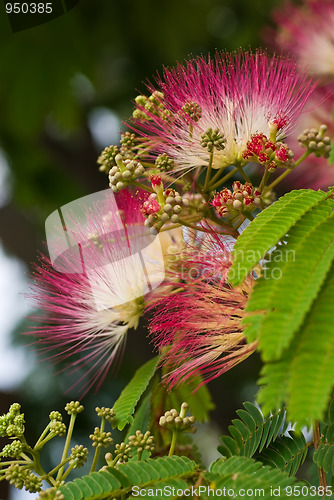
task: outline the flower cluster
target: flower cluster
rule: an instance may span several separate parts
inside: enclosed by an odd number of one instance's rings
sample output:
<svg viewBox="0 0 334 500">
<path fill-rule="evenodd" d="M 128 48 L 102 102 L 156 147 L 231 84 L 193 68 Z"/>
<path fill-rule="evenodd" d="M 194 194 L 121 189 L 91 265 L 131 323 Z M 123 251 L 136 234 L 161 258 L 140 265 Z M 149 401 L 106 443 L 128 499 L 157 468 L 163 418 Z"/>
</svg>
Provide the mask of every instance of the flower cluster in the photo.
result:
<svg viewBox="0 0 334 500">
<path fill-rule="evenodd" d="M 239 181 L 235 181 L 232 186 L 232 191 L 225 187 L 223 190 L 216 194 L 211 203 L 217 212 L 222 217 L 227 217 L 233 214 L 237 214 L 246 210 L 251 211 L 253 210 L 261 204 L 261 193 L 258 188 L 254 188 L 250 183 L 243 184 Z"/>
<path fill-rule="evenodd" d="M 182 383 L 196 374 L 201 374 L 207 381 L 217 377 L 249 356 L 256 349 L 256 343 L 247 344 L 243 334 L 242 320 L 247 300 L 253 285 L 253 278 L 249 276 L 239 288 L 233 288 L 225 280 L 231 264 L 231 256 L 228 242 L 213 233 L 207 236 L 206 241 L 202 241 L 200 252 L 196 242 L 182 254 L 182 259 L 168 274 L 166 282 L 170 288 L 170 294 L 160 294 L 152 303 L 153 312 L 150 327 L 153 342 L 164 352 L 164 362 L 167 373 L 165 380 L 171 386 Z M 178 286 L 181 280 L 183 287 Z"/>
<path fill-rule="evenodd" d="M 168 125 L 164 116 L 158 113 L 151 113 L 146 121 L 141 113 L 137 131 L 148 139 L 159 154 L 167 154 L 175 163 L 175 170 L 187 170 L 205 165 L 217 169 L 240 162 L 245 164 L 242 153 L 253 135 L 260 133 L 270 137 L 272 125 L 277 123 L 278 141 L 285 136 L 300 113 L 306 101 L 314 89 L 312 80 L 298 71 L 295 64 L 290 61 L 274 57 L 270 61 L 265 53 L 259 52 L 253 54 L 240 51 L 231 55 L 223 53 L 218 55 L 213 59 L 198 58 L 190 61 L 184 66 L 180 64 L 175 69 L 165 69 L 164 78 L 156 79 L 164 106 L 169 114 Z M 185 112 L 190 109 L 197 112 Z M 153 92 L 153 88 L 148 89 Z"/>
<path fill-rule="evenodd" d="M 242 154 L 243 158 L 248 160 L 257 162 L 266 167 L 269 173 L 273 173 L 277 167 L 291 167 L 292 165 L 293 152 L 289 149 L 287 145 L 281 142 L 274 142 L 270 140 L 263 134 L 254 134 L 248 142 L 244 151 Z"/>
<path fill-rule="evenodd" d="M 109 172 L 109 184 L 112 189 L 115 193 L 123 189 L 134 181 L 139 177 L 143 175 L 145 169 L 142 164 L 135 160 L 131 159 L 125 159 L 124 161 L 122 155 L 116 155 L 115 160 L 116 165 L 111 168 Z"/>
<path fill-rule="evenodd" d="M 157 234 L 164 224 L 169 222 L 174 223 L 178 223 L 180 219 L 179 216 L 183 208 L 189 206 L 189 202 L 186 197 L 182 197 L 176 190 L 169 188 L 164 190 L 161 176 L 157 175 L 153 175 L 150 179 L 155 193 L 152 193 L 143 203 L 141 209 L 142 214 L 146 217 L 145 226 L 149 227 L 152 234 Z"/>
<path fill-rule="evenodd" d="M 195 416 L 184 416 L 185 413 L 189 406 L 186 402 L 182 403 L 180 413 L 175 409 L 167 410 L 164 415 L 160 417 L 159 421 L 159 425 L 164 428 L 167 428 L 171 430 L 184 431 L 193 433 L 196 432 L 196 428 L 193 426 L 195 422 Z"/>
<path fill-rule="evenodd" d="M 316 82 L 291 59 L 268 55 L 260 50 L 253 53 L 240 50 L 232 54 L 218 53 L 214 56 L 194 58 L 173 68 L 168 68 L 147 87 L 147 94 L 135 98 L 135 109 L 128 123 L 130 129 L 121 135 L 120 145 L 105 148 L 98 160 L 101 170 L 109 175 L 109 195 L 97 207 L 89 207 L 84 224 L 74 220 L 67 234 L 78 253 L 65 249 L 63 233 L 59 238 L 58 259 L 63 266 L 59 269 L 52 258 L 42 258 L 34 273 L 34 303 L 49 316 L 38 317 L 40 324 L 33 330 L 44 353 L 52 350 L 52 359 L 71 361 L 72 372 L 81 373 L 74 386 L 81 385 L 86 392 L 94 385 L 98 388 L 123 349 L 128 330 L 137 330 L 142 314 L 156 306 L 151 325 L 153 339 L 171 370 L 165 379 L 172 385 L 200 372 L 209 381 L 254 352 L 255 345 L 246 343 L 241 322 L 243 311 L 254 280 L 251 276 L 239 289 L 234 289 L 224 280 L 232 258 L 221 259 L 226 234 L 237 239 L 244 224 L 274 200 L 276 185 L 298 170 L 299 164 L 310 155 L 327 157 L 331 146 L 324 126 L 316 131 L 311 127 L 293 143 L 291 136 L 306 104 L 317 99 Z M 52 427 L 61 434 L 62 422 L 54 418 Z M 100 444 L 110 436 L 95 435 L 94 442 Z M 102 419 L 112 420 L 101 408 Z M 284 172 L 277 177 L 277 169 Z"/>
</svg>

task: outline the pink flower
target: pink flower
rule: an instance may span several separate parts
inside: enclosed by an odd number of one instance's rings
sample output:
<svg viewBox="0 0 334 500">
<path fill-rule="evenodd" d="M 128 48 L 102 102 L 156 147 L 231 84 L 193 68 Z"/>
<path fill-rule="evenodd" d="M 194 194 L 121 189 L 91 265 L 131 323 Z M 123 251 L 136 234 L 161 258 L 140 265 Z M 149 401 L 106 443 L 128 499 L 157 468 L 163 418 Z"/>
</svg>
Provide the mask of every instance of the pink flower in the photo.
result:
<svg viewBox="0 0 334 500">
<path fill-rule="evenodd" d="M 281 140 L 295 124 L 306 101 L 314 89 L 314 84 L 311 79 L 300 72 L 292 61 L 277 57 L 270 58 L 264 53 L 259 51 L 254 54 L 240 51 L 233 54 L 217 53 L 214 59 L 197 58 L 189 61 L 184 65 L 178 64 L 175 69 L 164 69 L 164 77 L 157 79 L 158 92 L 152 86 L 148 86 L 152 99 L 141 96 L 137 101 L 137 112 L 134 113 L 136 126 L 153 144 L 157 154 L 167 154 L 176 164 L 175 170 L 185 170 L 201 166 L 208 166 L 213 157 L 212 167 L 216 169 L 239 162 L 242 166 L 248 162 L 242 155 L 253 135 L 258 134 Z"/>
<path fill-rule="evenodd" d="M 145 304 L 144 296 L 160 283 L 164 275 L 164 263 L 159 239 L 152 236 L 144 226 L 137 193 L 136 199 L 124 190 L 118 198 L 118 211 L 116 213 L 112 190 L 110 196 L 86 212 L 87 221 L 77 220 L 73 214 L 67 232 L 73 246 L 65 247 L 61 233 L 51 242 L 56 248 L 50 250 L 51 260 L 43 256 L 35 269 L 32 297 L 35 306 L 39 307 L 44 313 L 37 314 L 34 319 L 40 324 L 32 328 L 42 353 L 50 353 L 49 358 L 56 362 L 66 360 L 71 372 L 79 372 L 79 377 L 73 387 L 79 384 L 86 393 L 93 385 L 100 386 L 110 367 L 123 352 L 128 329 L 137 329 Z M 169 244 L 173 243 L 171 237 L 164 235 L 169 240 Z M 75 254 L 78 247 L 80 252 Z"/>
<path fill-rule="evenodd" d="M 193 376 L 201 374 L 207 382 L 219 376 L 249 356 L 256 348 L 256 343 L 246 344 L 241 321 L 244 315 L 244 309 L 253 285 L 253 279 L 249 277 L 241 287 L 233 288 L 225 281 L 231 262 L 228 246 L 219 237 L 212 234 L 202 245 L 201 250 L 197 251 L 195 246 L 187 252 L 182 254 L 169 275 L 170 279 L 167 283 L 171 289 L 169 295 L 161 294 L 154 299 L 152 306 L 151 334 L 153 341 L 164 355 L 164 365 L 169 371 L 166 376 L 166 383 L 171 386 L 183 383 Z"/>
<path fill-rule="evenodd" d="M 275 42 L 277 46 L 295 57 L 301 65 L 308 70 L 310 74 L 333 77 L 334 75 L 334 3 L 330 0 L 304 0 L 304 2 L 298 5 L 286 1 L 285 7 L 280 6 L 274 14 L 274 19 L 278 26 L 278 28 L 275 38 Z"/>
</svg>

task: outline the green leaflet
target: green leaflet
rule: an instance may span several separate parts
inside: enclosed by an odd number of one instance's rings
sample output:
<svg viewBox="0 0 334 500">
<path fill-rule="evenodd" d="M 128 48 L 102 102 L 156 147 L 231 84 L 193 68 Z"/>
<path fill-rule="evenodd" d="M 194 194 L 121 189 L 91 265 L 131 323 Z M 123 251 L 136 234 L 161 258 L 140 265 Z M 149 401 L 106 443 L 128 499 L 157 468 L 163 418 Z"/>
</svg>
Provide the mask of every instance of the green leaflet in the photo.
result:
<svg viewBox="0 0 334 500">
<path fill-rule="evenodd" d="M 209 472 L 204 474 L 205 479 L 211 483 L 211 487 L 218 490 L 234 492 L 236 497 L 240 491 L 246 496 L 247 489 L 250 493 L 251 498 L 259 497 L 267 499 L 274 498 L 272 492 L 274 489 L 280 498 L 287 498 L 294 496 L 293 491 L 301 490 L 303 483 L 299 483 L 291 476 L 279 469 L 265 466 L 251 458 L 234 456 L 227 459 L 220 459 L 213 463 Z M 312 498 L 312 494 L 308 495 L 308 488 L 303 493 L 302 498 Z M 204 498 L 209 498 L 213 496 L 209 494 Z M 227 496 L 233 496 L 231 492 Z"/>
<path fill-rule="evenodd" d="M 133 422 L 133 418 L 132 416 L 135 408 L 141 396 L 147 387 L 156 370 L 159 361 L 159 357 L 156 357 L 146 363 L 137 370 L 128 385 L 123 390 L 113 407 L 116 414 L 113 426 L 121 430 L 128 424 Z"/>
<path fill-rule="evenodd" d="M 97 500 L 110 499 L 122 495 L 131 495 L 132 487 L 149 488 L 163 487 L 167 485 L 178 487 L 187 485 L 183 479 L 191 476 L 196 472 L 197 464 L 186 457 L 178 457 L 174 456 L 154 459 L 149 459 L 139 462 L 130 462 L 118 465 L 117 469 L 109 467 L 98 472 L 94 472 L 81 478 L 68 483 L 59 488 L 61 492 L 64 496 L 65 500 Z"/>
<path fill-rule="evenodd" d="M 309 210 L 316 205 L 328 195 L 322 191 L 304 190 L 292 191 L 282 197 L 276 202 L 258 215 L 241 234 L 236 243 L 233 252 L 233 264 L 229 273 L 229 278 L 232 285 L 235 286 L 242 283 L 252 269 L 260 260 L 264 258 L 265 254 L 272 248 L 283 238 L 292 226 Z"/>
<path fill-rule="evenodd" d="M 290 475 L 295 475 L 301 465 L 305 460 L 308 450 L 308 446 L 302 433 L 299 434 L 293 431 L 289 431 L 289 436 L 282 436 L 274 441 L 268 448 L 264 449 L 260 455 L 256 459 L 261 461 L 264 465 L 268 465 L 272 467 L 276 467 L 286 471 Z"/>
<path fill-rule="evenodd" d="M 290 421 L 296 421 L 300 424 L 311 422 L 316 419 L 321 419 L 327 406 L 333 385 L 334 375 L 334 341 L 332 315 L 334 299 L 334 264 L 333 264 L 324 283 L 305 320 L 288 349 L 284 351 L 280 360 L 266 364 L 263 368 L 259 384 L 263 386 L 258 393 L 258 401 L 264 405 L 264 411 L 268 411 L 280 405 L 283 399 L 287 402 Z"/>
<path fill-rule="evenodd" d="M 249 341 L 259 339 L 259 348 L 265 361 L 279 359 L 283 351 L 288 345 L 301 324 L 324 280 L 334 257 L 334 200 L 325 200 L 307 212 L 291 229 L 286 239 L 286 245 L 279 245 L 271 255 L 271 259 L 264 269 L 262 277 L 257 281 L 246 309 L 249 314 L 244 321 L 246 325 L 245 334 Z"/>
<path fill-rule="evenodd" d="M 268 447 L 272 441 L 276 439 L 278 435 L 285 433 L 285 427 L 284 423 L 285 411 L 280 409 L 272 413 L 266 420 L 259 409 L 253 404 L 249 402 L 242 403 L 246 410 L 238 410 L 237 413 L 240 419 L 234 419 L 229 427 L 230 436 L 221 436 L 222 444 L 218 447 L 218 451 L 225 457 L 230 457 L 233 455 L 252 457 L 257 452 L 261 452 L 264 447 Z"/>
<path fill-rule="evenodd" d="M 128 441 L 129 436 L 134 435 L 138 429 L 144 434 L 148 430 L 149 426 L 152 393 L 150 392 L 144 396 L 141 402 L 139 407 L 135 413 L 133 419 L 133 421 L 127 430 L 125 441 Z"/>
</svg>

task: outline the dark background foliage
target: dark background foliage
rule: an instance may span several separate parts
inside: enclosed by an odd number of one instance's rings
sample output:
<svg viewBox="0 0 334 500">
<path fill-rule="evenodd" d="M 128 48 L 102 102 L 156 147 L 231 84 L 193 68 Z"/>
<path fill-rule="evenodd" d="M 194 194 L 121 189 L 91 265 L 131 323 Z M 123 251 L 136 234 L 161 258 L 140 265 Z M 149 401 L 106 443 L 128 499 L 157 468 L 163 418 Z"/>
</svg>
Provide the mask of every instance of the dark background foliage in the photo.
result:
<svg viewBox="0 0 334 500">
<path fill-rule="evenodd" d="M 261 36 L 264 28 L 270 21 L 270 11 L 262 0 L 173 0 L 157 2 L 153 0 L 99 0 L 80 0 L 77 6 L 64 15 L 39 26 L 12 34 L 3 2 L 0 7 L 0 146 L 10 166 L 11 194 L 6 204 L 0 208 L 0 238 L 6 252 L 23 260 L 30 267 L 42 245 L 45 219 L 53 210 L 79 197 L 107 188 L 107 178 L 97 170 L 96 159 L 103 145 L 96 145 L 90 126 L 92 118 L 101 108 L 110 110 L 122 121 L 131 114 L 133 98 L 144 89 L 144 81 L 163 67 L 185 59 L 191 54 L 195 56 L 224 49 L 231 51 L 241 47 L 254 49 L 262 45 Z M 65 390 L 70 384 L 63 374 L 56 375 L 49 362 L 35 363 L 33 370 L 15 395 L 3 395 L 0 410 L 5 411 L 8 401 L 20 401 L 27 416 L 31 435 L 36 436 L 46 422 L 49 410 L 62 409 L 66 401 L 77 397 L 74 391 L 64 396 Z M 99 394 L 87 396 L 84 401 L 87 408 L 86 421 L 82 420 L 82 432 L 89 433 L 95 425 L 93 408 L 97 405 L 111 406 L 121 389 L 133 374 L 135 368 L 151 356 L 152 349 L 142 327 L 141 331 L 130 333 L 123 361 L 119 373 L 110 373 Z M 216 409 L 212 416 L 223 432 L 242 400 L 253 397 L 259 361 L 253 357 L 208 386 L 214 395 Z M 27 327 L 21 323 L 13 336 L 16 342 L 28 343 L 29 339 L 20 335 Z M 114 135 L 104 145 L 118 142 Z"/>
</svg>

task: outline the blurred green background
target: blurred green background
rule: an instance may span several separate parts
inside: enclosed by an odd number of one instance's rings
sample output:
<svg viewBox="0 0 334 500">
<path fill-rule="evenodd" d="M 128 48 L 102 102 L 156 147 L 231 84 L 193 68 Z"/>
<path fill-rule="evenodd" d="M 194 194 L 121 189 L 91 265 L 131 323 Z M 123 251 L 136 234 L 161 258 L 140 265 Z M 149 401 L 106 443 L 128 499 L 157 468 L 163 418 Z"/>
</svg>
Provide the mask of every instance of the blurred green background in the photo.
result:
<svg viewBox="0 0 334 500">
<path fill-rule="evenodd" d="M 264 47 L 261 39 L 264 28 L 270 24 L 271 9 L 280 2 L 270 2 L 270 7 L 261 0 L 173 0 L 157 2 L 152 0 L 80 0 L 77 6 L 66 14 L 48 23 L 12 34 L 3 3 L 0 8 L 0 170 L 1 193 L 0 202 L 0 241 L 7 259 L 15 257 L 24 262 L 28 273 L 44 238 L 44 221 L 49 214 L 60 206 L 77 198 L 107 188 L 107 177 L 97 171 L 96 159 L 103 147 L 118 142 L 117 132 L 130 114 L 134 97 L 144 89 L 144 81 L 165 67 L 194 55 L 212 53 L 216 50 Z M 38 362 L 33 354 L 34 346 L 28 346 L 29 353 L 24 380 L 12 388 L 2 383 L 1 412 L 6 411 L 8 402 L 20 400 L 29 422 L 29 433 L 34 437 L 47 422 L 49 410 L 63 408 L 65 402 L 78 396 L 73 392 L 63 395 L 70 382 L 46 361 Z M 137 367 L 152 356 L 152 347 L 146 339 L 144 325 L 140 332 L 130 333 L 122 365 L 117 374 L 109 374 L 99 394 L 85 397 L 86 421 L 82 418 L 82 433 L 89 434 L 96 423 L 93 410 L 96 405 L 110 407 Z M 212 419 L 223 432 L 242 401 L 253 398 L 259 365 L 258 359 L 254 356 L 219 379 L 209 384 L 216 406 Z M 12 332 L 13 343 L 28 344 L 33 340 L 20 334 L 27 329 L 24 320 Z M 6 308 L 5 314 L 11 316 L 17 307 L 15 301 Z"/>
</svg>

